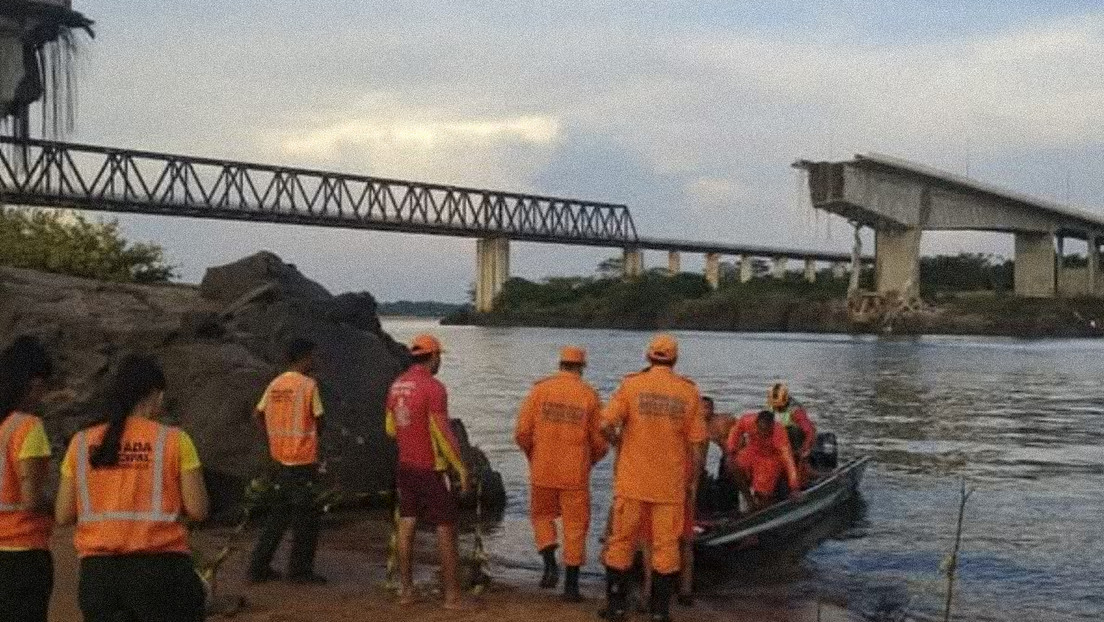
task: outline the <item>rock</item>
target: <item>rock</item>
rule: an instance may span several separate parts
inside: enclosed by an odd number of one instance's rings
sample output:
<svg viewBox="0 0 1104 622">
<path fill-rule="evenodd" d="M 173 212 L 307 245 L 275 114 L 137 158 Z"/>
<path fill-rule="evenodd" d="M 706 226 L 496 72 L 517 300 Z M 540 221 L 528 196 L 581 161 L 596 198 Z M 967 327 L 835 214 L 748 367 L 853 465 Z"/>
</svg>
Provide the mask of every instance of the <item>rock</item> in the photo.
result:
<svg viewBox="0 0 1104 622">
<path fill-rule="evenodd" d="M 200 452 L 215 508 L 230 508 L 240 497 L 248 480 L 263 473 L 269 463 L 264 435 L 252 421 L 252 410 L 268 382 L 280 371 L 284 345 L 292 337 L 303 336 L 318 343 L 317 375 L 327 418 L 320 451 L 334 480 L 348 493 L 374 493 L 392 488 L 395 448 L 384 432 L 383 402 L 390 383 L 409 363 L 409 353 L 381 329 L 374 298 L 367 292 L 334 296 L 271 253 L 259 253 L 233 263 L 209 269 L 200 286 L 108 284 L 77 278 L 0 267 L 0 338 L 6 342 L 23 333 L 40 336 L 56 358 L 61 386 L 46 397 L 42 411 L 58 458 L 73 433 L 95 419 L 104 382 L 118 358 L 131 350 L 155 353 L 164 366 L 168 381 L 166 404 L 168 416 L 191 434 Z M 483 478 L 487 511 L 505 504 L 500 481 L 482 453 L 468 445 L 463 450 Z"/>
</svg>

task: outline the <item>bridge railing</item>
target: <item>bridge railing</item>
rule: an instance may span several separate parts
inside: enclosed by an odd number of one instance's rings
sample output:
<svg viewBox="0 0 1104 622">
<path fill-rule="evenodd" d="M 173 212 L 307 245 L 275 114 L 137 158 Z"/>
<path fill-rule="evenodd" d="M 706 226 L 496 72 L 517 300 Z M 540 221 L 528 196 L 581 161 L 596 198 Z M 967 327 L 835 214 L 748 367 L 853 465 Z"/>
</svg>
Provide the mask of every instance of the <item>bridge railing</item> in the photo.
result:
<svg viewBox="0 0 1104 622">
<path fill-rule="evenodd" d="M 108 211 L 292 223 L 478 237 L 502 236 L 517 240 L 630 245 L 639 239 L 630 212 L 624 205 L 406 181 L 294 168 L 50 141 L 17 139 L 0 135 L 0 203 Z"/>
</svg>

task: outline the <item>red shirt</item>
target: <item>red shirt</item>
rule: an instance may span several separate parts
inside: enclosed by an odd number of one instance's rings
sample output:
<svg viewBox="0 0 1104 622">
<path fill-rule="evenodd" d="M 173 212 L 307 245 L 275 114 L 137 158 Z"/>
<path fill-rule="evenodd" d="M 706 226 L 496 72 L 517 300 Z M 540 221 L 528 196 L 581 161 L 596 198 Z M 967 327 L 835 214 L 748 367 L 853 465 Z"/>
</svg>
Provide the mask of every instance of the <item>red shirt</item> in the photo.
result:
<svg viewBox="0 0 1104 622">
<path fill-rule="evenodd" d="M 386 430 L 397 442 L 399 467 L 411 469 L 445 471 L 451 466 L 462 478 L 466 478 L 466 472 L 461 456 L 460 446 L 452 432 L 448 419 L 446 387 L 423 365 L 413 365 L 393 382 L 388 395 L 386 405 Z"/>
<path fill-rule="evenodd" d="M 788 434 L 784 425 L 775 420 L 770 436 L 766 437 L 759 434 L 757 428 L 758 412 L 750 412 L 743 415 L 732 429 L 726 443 L 726 452 L 732 464 L 736 464 L 736 453 L 743 447 L 761 459 L 776 460 L 781 461 L 792 490 L 799 489 L 799 480 Z"/>
</svg>

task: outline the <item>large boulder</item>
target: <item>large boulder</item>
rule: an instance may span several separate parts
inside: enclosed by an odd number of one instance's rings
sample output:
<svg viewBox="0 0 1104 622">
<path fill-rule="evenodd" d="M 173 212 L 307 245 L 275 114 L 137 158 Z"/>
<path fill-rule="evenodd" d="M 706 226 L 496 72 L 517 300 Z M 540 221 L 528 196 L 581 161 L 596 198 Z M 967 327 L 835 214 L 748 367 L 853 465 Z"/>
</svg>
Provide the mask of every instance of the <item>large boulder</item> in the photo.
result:
<svg viewBox="0 0 1104 622">
<path fill-rule="evenodd" d="M 328 423 L 320 445 L 331 476 L 348 493 L 373 493 L 391 489 L 395 448 L 384 432 L 383 401 L 392 379 L 409 364 L 408 352 L 381 329 L 374 298 L 368 293 L 333 295 L 272 254 L 264 252 L 208 271 L 200 286 L 112 284 L 22 270 L 0 268 L 0 339 L 7 341 L 20 333 L 40 336 L 56 356 L 62 386 L 48 395 L 42 410 L 56 451 L 60 452 L 73 433 L 97 417 L 99 395 L 115 362 L 127 351 L 147 351 L 159 356 L 169 380 L 165 403 L 170 417 L 194 436 L 216 507 L 227 508 L 239 499 L 247 481 L 264 472 L 268 461 L 264 436 L 251 419 L 252 410 L 268 382 L 280 372 L 283 347 L 291 337 L 306 337 L 318 343 L 317 374 Z M 485 456 L 473 454 L 472 460 L 483 466 L 485 498 L 491 507 L 505 503 L 500 480 L 486 465 Z"/>
</svg>

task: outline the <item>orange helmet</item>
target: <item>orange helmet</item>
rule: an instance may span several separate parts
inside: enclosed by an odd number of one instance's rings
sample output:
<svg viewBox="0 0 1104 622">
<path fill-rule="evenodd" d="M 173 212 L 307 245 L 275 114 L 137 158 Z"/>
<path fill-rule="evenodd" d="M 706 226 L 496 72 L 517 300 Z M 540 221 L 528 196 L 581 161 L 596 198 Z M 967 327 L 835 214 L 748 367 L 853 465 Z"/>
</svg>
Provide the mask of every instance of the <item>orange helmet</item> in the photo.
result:
<svg viewBox="0 0 1104 622">
<path fill-rule="evenodd" d="M 417 356 L 443 352 L 443 349 L 439 340 L 432 335 L 426 334 L 420 334 L 413 338 L 409 349 L 413 356 Z"/>
<path fill-rule="evenodd" d="M 570 364 L 585 365 L 586 363 L 586 351 L 584 348 L 576 346 L 566 346 L 561 349 L 560 356 L 560 363 Z"/>
<path fill-rule="evenodd" d="M 676 338 L 667 334 L 659 334 L 654 337 L 650 343 L 647 350 L 646 357 L 649 361 L 664 363 L 671 363 L 675 362 L 678 356 L 678 343 Z"/>
<path fill-rule="evenodd" d="M 767 406 L 774 410 L 784 409 L 789 405 L 790 397 L 787 385 L 781 381 L 772 385 L 768 393 Z"/>
</svg>

